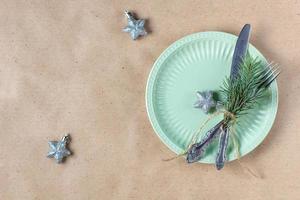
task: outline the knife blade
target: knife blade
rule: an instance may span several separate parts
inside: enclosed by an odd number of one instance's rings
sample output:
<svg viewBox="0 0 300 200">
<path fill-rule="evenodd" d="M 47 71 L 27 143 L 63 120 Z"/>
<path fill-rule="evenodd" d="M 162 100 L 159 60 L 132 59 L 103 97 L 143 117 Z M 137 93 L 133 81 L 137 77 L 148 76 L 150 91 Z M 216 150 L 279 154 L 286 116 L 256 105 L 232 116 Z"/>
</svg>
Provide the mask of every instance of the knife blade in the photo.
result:
<svg viewBox="0 0 300 200">
<path fill-rule="evenodd" d="M 251 28 L 250 24 L 245 24 L 241 31 L 239 35 L 236 43 L 235 48 L 233 55 L 231 68 L 230 77 L 231 79 L 235 79 L 237 76 L 239 72 L 239 70 L 240 64 L 242 60 L 246 55 L 248 47 L 248 43 L 249 41 Z"/>
</svg>

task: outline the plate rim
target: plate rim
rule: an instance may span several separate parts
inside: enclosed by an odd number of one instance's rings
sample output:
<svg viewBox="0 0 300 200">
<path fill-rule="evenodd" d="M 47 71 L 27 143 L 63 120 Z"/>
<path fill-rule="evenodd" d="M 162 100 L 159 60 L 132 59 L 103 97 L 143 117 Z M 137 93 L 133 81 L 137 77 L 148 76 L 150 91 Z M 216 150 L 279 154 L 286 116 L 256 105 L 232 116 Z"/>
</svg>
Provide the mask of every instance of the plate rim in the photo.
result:
<svg viewBox="0 0 300 200">
<path fill-rule="evenodd" d="M 168 138 L 166 134 L 162 129 L 156 117 L 155 112 L 153 106 L 153 89 L 155 85 L 155 81 L 158 73 L 161 67 L 168 57 L 172 55 L 177 49 L 186 44 L 195 40 L 209 38 L 216 36 L 220 38 L 233 39 L 237 39 L 236 35 L 230 33 L 218 31 L 205 31 L 203 32 L 199 32 L 187 35 L 177 40 L 167 47 L 159 56 L 154 63 L 152 67 L 148 76 L 146 87 L 145 97 L 147 114 L 152 127 L 155 133 L 160 139 L 170 150 L 178 155 L 178 154 L 182 153 L 182 149 L 180 148 Z M 273 112 L 265 129 L 265 133 L 256 143 L 252 148 L 248 148 L 248 150 L 243 153 L 240 158 L 241 158 L 248 154 L 258 147 L 262 143 L 269 133 L 275 121 L 277 115 L 278 107 L 279 96 L 278 91 L 277 81 L 275 80 L 271 87 L 276 92 L 272 92 L 272 102 Z M 267 60 L 259 50 L 253 45 L 249 42 L 249 47 L 264 61 L 262 62 L 267 62 Z M 213 162 L 203 161 L 205 160 L 200 160 L 199 163 L 213 164 Z M 232 161 L 237 159 L 236 155 L 235 157 L 229 160 L 228 162 Z"/>
</svg>

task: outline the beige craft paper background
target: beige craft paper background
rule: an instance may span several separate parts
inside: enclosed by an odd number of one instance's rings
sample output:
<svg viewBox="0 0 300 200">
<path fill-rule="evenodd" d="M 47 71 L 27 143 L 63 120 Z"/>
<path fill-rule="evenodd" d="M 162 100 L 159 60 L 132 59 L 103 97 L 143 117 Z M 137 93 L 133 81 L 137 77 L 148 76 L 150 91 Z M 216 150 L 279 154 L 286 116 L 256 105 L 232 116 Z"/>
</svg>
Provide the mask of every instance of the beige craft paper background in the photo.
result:
<svg viewBox="0 0 300 200">
<path fill-rule="evenodd" d="M 300 1 L 294 0 L 249 0 L 245 1 L 219 0 L 181 0 L 150 0 L 146 1 L 80 0 L 0 0 L 0 196 L 1 200 L 33 200 L 142 199 L 228 200 L 237 199 L 255 200 L 299 199 L 300 191 L 299 169 L 300 165 L 299 149 L 300 145 L 300 110 L 299 106 L 300 94 Z M 280 97 L 279 109 L 275 124 L 266 140 L 253 152 L 241 160 L 243 164 L 260 174 L 261 178 L 255 178 L 241 168 L 237 162 L 230 163 L 219 173 L 213 166 L 201 164 L 187 165 L 182 158 L 171 162 L 162 162 L 162 158 L 167 158 L 174 155 L 155 135 L 147 117 L 144 97 L 147 77 L 154 62 L 164 49 L 176 40 L 184 36 L 195 32 L 212 30 L 223 31 L 237 34 L 244 23 L 251 23 L 253 27 L 251 42 L 269 59 L 278 62 L 282 67 L 283 72 L 278 81 Z M 71 132 L 73 140 L 70 147 L 74 154 L 65 164 L 58 165 L 45 157 L 48 150 L 47 140 L 59 139 L 66 132 Z M 120 32 L 127 22 L 122 12 L 126 9 L 133 9 L 139 17 L 148 19 L 147 26 L 151 32 L 148 37 L 132 42 L 128 34 Z"/>
</svg>

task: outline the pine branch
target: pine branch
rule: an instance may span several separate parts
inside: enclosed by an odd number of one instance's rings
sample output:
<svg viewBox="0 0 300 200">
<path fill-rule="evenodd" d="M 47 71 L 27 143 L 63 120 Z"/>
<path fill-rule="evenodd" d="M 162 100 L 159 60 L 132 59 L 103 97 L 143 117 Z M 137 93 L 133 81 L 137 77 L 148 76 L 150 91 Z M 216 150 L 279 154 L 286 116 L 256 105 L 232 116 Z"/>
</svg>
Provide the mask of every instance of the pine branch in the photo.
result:
<svg viewBox="0 0 300 200">
<path fill-rule="evenodd" d="M 224 104 L 224 108 L 229 112 L 235 115 L 237 118 L 241 115 L 245 114 L 248 110 L 253 108 L 256 103 L 262 98 L 265 92 L 271 84 L 279 74 L 278 69 L 276 69 L 271 64 L 263 67 L 263 63 L 257 59 L 252 58 L 250 55 L 247 55 L 241 63 L 240 70 L 238 76 L 234 79 L 227 78 L 224 83 L 221 89 L 221 92 L 225 100 Z"/>
</svg>

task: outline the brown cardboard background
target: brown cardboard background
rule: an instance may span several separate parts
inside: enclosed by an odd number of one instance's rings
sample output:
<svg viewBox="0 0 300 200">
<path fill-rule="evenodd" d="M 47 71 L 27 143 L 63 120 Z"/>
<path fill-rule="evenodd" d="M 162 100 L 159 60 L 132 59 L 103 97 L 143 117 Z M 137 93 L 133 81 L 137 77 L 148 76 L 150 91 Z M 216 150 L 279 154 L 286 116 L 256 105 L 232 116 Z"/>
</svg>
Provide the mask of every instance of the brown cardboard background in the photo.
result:
<svg viewBox="0 0 300 200">
<path fill-rule="evenodd" d="M 51 200 L 119 199 L 240 199 L 253 200 L 298 199 L 300 194 L 300 182 L 299 178 L 300 158 L 299 154 L 300 138 L 299 130 L 300 120 L 299 103 L 300 73 L 300 0 L 251 0 L 243 1 L 219 0 L 215 1 L 205 0 L 166 1 L 160 0 L 145 1 L 79 0 L 38 0 L 34 1 L 16 0 L 1 0 L 0 5 L 0 195 L 0 200 L 31 199 Z M 269 59 L 278 62 L 282 67 L 283 72 L 278 81 L 280 96 L 278 113 L 275 124 L 266 140 L 253 152 L 241 160 L 243 164 L 260 173 L 263 178 L 256 178 L 244 171 L 237 162 L 229 163 L 222 172 L 217 172 L 213 166 L 199 164 L 187 166 L 182 159 L 162 163 L 162 159 L 174 155 L 154 134 L 146 114 L 144 97 L 147 77 L 154 61 L 166 47 L 176 40 L 188 34 L 201 31 L 213 30 L 224 31 L 237 34 L 244 23 L 251 23 L 253 27 L 251 42 Z M 73 141 L 70 146 L 74 154 L 64 165 L 58 165 L 45 157 L 48 150 L 47 141 L 60 138 L 65 132 L 71 132 Z M 147 18 L 151 34 L 145 38 L 132 42 L 127 34 L 120 31 L 127 23 L 122 12 L 126 9 L 132 9 L 140 18 Z"/>
</svg>

